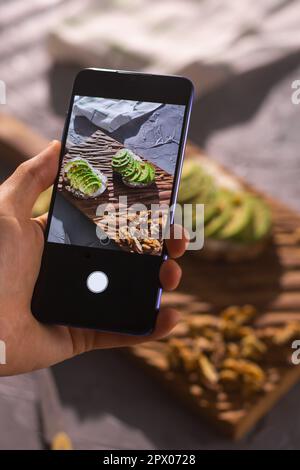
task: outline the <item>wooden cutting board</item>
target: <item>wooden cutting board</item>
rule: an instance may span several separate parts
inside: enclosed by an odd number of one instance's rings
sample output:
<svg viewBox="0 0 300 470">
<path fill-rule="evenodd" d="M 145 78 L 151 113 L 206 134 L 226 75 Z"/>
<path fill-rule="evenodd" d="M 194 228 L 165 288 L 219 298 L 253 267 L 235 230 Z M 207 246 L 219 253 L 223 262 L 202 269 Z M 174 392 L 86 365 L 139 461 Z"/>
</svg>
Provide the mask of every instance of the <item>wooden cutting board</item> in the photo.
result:
<svg viewBox="0 0 300 470">
<path fill-rule="evenodd" d="M 256 321 L 258 325 L 277 323 L 282 326 L 287 321 L 300 320 L 300 215 L 278 202 L 264 196 L 271 208 L 273 216 L 273 241 L 260 258 L 239 263 L 214 262 L 199 258 L 194 254 L 187 253 L 181 261 L 183 276 L 180 287 L 176 292 L 163 294 L 163 304 L 174 306 L 186 315 L 197 315 L 207 313 L 217 314 L 226 305 L 252 303 L 259 309 L 259 315 Z M 280 379 L 276 388 L 261 396 L 247 409 L 236 407 L 223 413 L 215 407 L 208 409 L 200 403 L 200 399 L 191 392 L 189 385 L 182 377 L 169 371 L 166 359 L 166 348 L 164 342 L 154 342 L 130 349 L 130 357 L 135 359 L 144 368 L 156 377 L 160 383 L 169 387 L 172 392 L 180 396 L 181 400 L 211 422 L 213 426 L 232 438 L 240 438 L 251 429 L 258 420 L 267 413 L 280 397 L 288 391 L 300 378 L 300 366 L 288 367 L 274 361 L 273 366 L 278 372 Z M 0 135 L 0 152 L 3 157 L 11 154 L 14 161 L 18 163 L 41 150 L 45 144 L 45 140 L 33 134 L 31 130 L 17 122 L 2 116 L 2 128 L 10 131 Z M 196 147 L 188 144 L 186 153 L 188 157 L 202 152 Z M 115 141 L 106 144 L 117 150 L 122 145 Z M 97 156 L 91 150 L 90 161 Z M 254 189 L 243 183 L 245 187 L 257 193 Z M 15 142 L 20 143 L 20 148 L 16 148 Z"/>
<path fill-rule="evenodd" d="M 85 200 L 76 198 L 71 194 L 62 186 L 60 189 L 64 197 L 70 202 L 94 223 L 100 226 L 103 218 L 96 215 L 97 207 L 101 204 L 112 203 L 115 207 L 117 216 L 119 212 L 119 198 L 126 196 L 128 207 L 136 203 L 141 203 L 145 205 L 148 210 L 152 204 L 169 204 L 172 188 L 173 176 L 154 164 L 156 174 L 154 184 L 146 188 L 128 188 L 122 181 L 119 175 L 113 172 L 111 164 L 112 158 L 118 150 L 125 148 L 123 145 L 100 130 L 98 130 L 90 137 L 84 143 L 70 147 L 64 158 L 66 162 L 73 158 L 80 157 L 84 158 L 95 168 L 102 171 L 108 180 L 107 189 L 98 198 Z M 110 232 L 109 235 L 118 243 L 115 234 Z"/>
<path fill-rule="evenodd" d="M 273 218 L 273 239 L 262 254 L 256 259 L 235 263 L 206 260 L 194 252 L 187 253 L 180 261 L 183 272 L 182 282 L 176 292 L 163 294 L 162 302 L 164 306 L 175 307 L 183 313 L 183 318 L 208 313 L 216 315 L 223 309 L 231 305 L 241 305 L 250 304 L 255 306 L 259 313 L 255 322 L 255 326 L 270 325 L 284 325 L 291 321 L 300 321 L 300 215 L 276 201 L 264 196 L 271 209 Z M 290 389 L 300 378 L 300 366 L 289 366 L 285 361 L 286 354 L 291 352 L 282 347 L 282 358 L 280 353 L 265 365 L 265 371 L 274 369 L 279 378 L 276 385 L 246 404 L 238 400 L 227 405 L 226 411 L 218 408 L 219 404 L 213 401 L 209 407 L 207 401 L 196 395 L 183 375 L 170 370 L 167 359 L 167 345 L 163 342 L 153 342 L 146 345 L 137 346 L 131 350 L 132 356 L 161 382 L 202 416 L 209 420 L 215 428 L 234 439 L 240 439 L 251 429 L 258 420 L 268 412 L 278 399 Z M 187 145 L 186 156 L 202 155 L 201 150 L 193 145 Z M 237 179 L 246 189 L 258 194 L 253 188 Z"/>
</svg>

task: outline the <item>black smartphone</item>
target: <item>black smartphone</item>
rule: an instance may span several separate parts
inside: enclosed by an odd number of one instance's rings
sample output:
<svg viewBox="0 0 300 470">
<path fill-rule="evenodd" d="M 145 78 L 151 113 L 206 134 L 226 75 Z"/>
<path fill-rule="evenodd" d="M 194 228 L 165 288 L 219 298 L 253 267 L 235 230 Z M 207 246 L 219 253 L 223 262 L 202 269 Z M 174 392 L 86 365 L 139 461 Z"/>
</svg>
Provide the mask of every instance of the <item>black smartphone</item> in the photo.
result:
<svg viewBox="0 0 300 470">
<path fill-rule="evenodd" d="M 150 334 L 154 327 L 160 304 L 161 290 L 159 271 L 162 263 L 167 256 L 165 246 L 166 226 L 172 222 L 174 210 L 168 210 L 176 201 L 193 95 L 193 84 L 185 77 L 156 75 L 132 72 L 95 69 L 84 69 L 76 76 L 62 139 L 62 149 L 58 174 L 54 186 L 45 236 L 45 243 L 41 266 L 32 301 L 32 312 L 39 321 L 50 324 L 58 324 L 139 335 Z"/>
</svg>

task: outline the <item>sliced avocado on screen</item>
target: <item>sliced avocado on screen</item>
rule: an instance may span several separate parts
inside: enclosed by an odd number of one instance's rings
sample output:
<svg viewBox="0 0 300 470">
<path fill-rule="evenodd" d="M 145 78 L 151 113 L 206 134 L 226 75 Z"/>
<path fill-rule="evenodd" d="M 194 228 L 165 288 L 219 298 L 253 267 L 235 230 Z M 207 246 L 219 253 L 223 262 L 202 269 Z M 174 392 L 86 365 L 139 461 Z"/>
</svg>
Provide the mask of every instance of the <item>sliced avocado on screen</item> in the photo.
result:
<svg viewBox="0 0 300 470">
<path fill-rule="evenodd" d="M 132 160 L 132 161 L 128 166 L 123 173 L 123 175 L 126 179 L 130 179 L 136 172 L 138 165 L 139 167 L 139 162 L 135 160 Z"/>
<path fill-rule="evenodd" d="M 68 176 L 74 187 L 78 186 L 80 183 L 83 177 L 84 177 L 91 174 L 91 171 L 89 167 L 87 165 L 87 167 L 80 169 L 76 172 L 70 172 L 70 174 L 68 174 Z"/>
<path fill-rule="evenodd" d="M 154 166 L 151 163 L 147 163 L 149 172 L 148 173 L 148 182 L 153 182 L 155 178 L 155 170 Z"/>
<path fill-rule="evenodd" d="M 139 182 L 139 178 L 141 177 L 142 171 L 142 166 L 140 165 L 138 165 L 136 169 L 135 173 L 130 179 L 131 182 Z"/>
<path fill-rule="evenodd" d="M 90 195 L 96 192 L 101 186 L 101 182 L 98 180 L 94 179 L 94 180 L 90 182 L 86 185 L 85 185 L 84 189 L 84 193 Z"/>
<path fill-rule="evenodd" d="M 67 185 L 66 184 L 67 189 L 77 196 L 78 191 L 83 194 L 79 197 L 86 196 L 91 196 L 96 194 L 98 190 L 102 189 L 104 184 L 104 191 L 105 189 L 105 183 L 102 182 L 102 177 L 101 172 L 99 172 L 90 165 L 85 160 L 81 159 L 74 159 L 66 164 L 64 168 L 64 172 L 65 178 Z"/>
<path fill-rule="evenodd" d="M 144 184 L 146 185 L 153 182 L 155 178 L 155 170 L 154 166 L 150 163 L 146 162 L 142 162 L 138 160 L 133 159 L 121 173 L 125 182 L 134 183 L 143 185 Z"/>
<path fill-rule="evenodd" d="M 132 160 L 132 157 L 128 154 L 123 157 L 119 159 L 115 160 L 113 158 L 112 165 L 113 169 L 122 173 L 122 172 Z"/>
<path fill-rule="evenodd" d="M 85 193 L 86 191 L 86 189 L 91 183 L 96 184 L 100 183 L 99 187 L 97 188 L 98 190 L 101 186 L 101 182 L 93 175 L 92 175 L 87 178 L 86 178 L 80 182 L 79 187 L 78 189 L 82 192 Z"/>
<path fill-rule="evenodd" d="M 71 172 L 76 171 L 81 167 L 89 168 L 89 167 L 86 161 L 82 160 L 74 160 L 72 161 L 67 163 L 64 168 L 65 172 Z"/>
<path fill-rule="evenodd" d="M 141 166 L 142 171 L 140 176 L 137 182 L 144 183 L 148 182 L 149 174 L 149 166 L 146 164 L 142 165 Z"/>
<path fill-rule="evenodd" d="M 115 160 L 124 158 L 128 154 L 128 150 L 124 148 L 124 149 L 119 150 L 114 156 L 113 159 Z"/>
</svg>

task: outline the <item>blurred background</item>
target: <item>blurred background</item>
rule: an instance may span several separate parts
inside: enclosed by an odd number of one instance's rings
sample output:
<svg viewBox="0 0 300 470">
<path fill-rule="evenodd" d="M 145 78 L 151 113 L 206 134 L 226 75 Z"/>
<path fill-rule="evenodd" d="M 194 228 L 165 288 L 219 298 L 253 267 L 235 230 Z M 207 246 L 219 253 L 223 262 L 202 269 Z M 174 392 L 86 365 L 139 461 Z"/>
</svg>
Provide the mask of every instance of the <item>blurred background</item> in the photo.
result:
<svg viewBox="0 0 300 470">
<path fill-rule="evenodd" d="M 18 0 L 0 0 L 0 79 L 6 83 L 6 104 L 0 104 L 0 173 L 2 180 L 23 160 L 42 147 L 48 139 L 60 139 L 74 75 L 80 68 L 88 66 L 184 74 L 193 80 L 196 90 L 189 139 L 217 162 L 265 193 L 286 204 L 296 212 L 300 210 L 300 159 L 299 106 L 292 103 L 292 82 L 300 77 L 300 0 L 263 0 L 254 3 L 249 0 L 33 0 L 29 2 Z M 222 437 L 160 385 L 154 378 L 119 351 L 97 351 L 54 367 L 52 371 L 60 400 L 64 422 L 76 448 L 96 449 L 231 448 L 300 448 L 300 428 L 299 385 L 293 388 L 247 436 L 237 443 Z M 40 426 L 38 372 L 22 376 L 0 379 L 0 449 L 43 449 L 44 436 Z M 298 304 L 294 301 L 292 311 L 298 314 Z M 299 285 L 295 281 L 294 298 Z"/>
</svg>

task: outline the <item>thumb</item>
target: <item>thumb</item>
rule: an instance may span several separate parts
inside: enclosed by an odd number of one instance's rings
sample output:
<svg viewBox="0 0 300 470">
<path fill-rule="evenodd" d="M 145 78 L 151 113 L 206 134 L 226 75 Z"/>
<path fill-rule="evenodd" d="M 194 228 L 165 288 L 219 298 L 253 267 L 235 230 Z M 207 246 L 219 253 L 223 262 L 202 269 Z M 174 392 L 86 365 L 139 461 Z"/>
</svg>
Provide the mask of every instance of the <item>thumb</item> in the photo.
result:
<svg viewBox="0 0 300 470">
<path fill-rule="evenodd" d="M 52 141 L 41 153 L 21 164 L 6 182 L 1 186 L 1 191 L 4 198 L 12 209 L 15 215 L 26 216 L 30 216 L 32 208 L 40 193 L 48 188 L 54 181 L 57 174 L 60 150 L 60 143 L 57 141 Z"/>
</svg>

